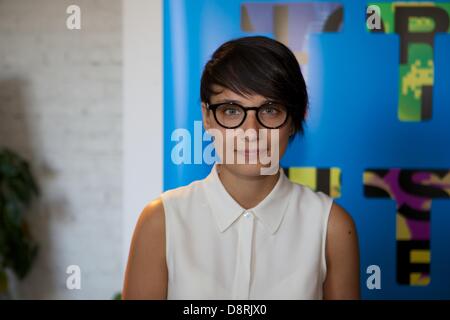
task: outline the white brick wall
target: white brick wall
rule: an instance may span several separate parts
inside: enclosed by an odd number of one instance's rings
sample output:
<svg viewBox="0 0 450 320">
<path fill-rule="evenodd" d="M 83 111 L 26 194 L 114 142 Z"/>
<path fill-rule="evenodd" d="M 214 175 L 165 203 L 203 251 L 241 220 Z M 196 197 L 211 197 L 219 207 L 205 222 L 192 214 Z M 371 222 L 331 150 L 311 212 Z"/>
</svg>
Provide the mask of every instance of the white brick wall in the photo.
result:
<svg viewBox="0 0 450 320">
<path fill-rule="evenodd" d="M 32 232 L 40 246 L 40 253 L 31 273 L 17 288 L 16 297 L 21 298 L 54 299 L 109 299 L 122 288 L 123 229 L 122 204 L 122 2 L 118 0 L 0 0 L 0 146 L 8 146 L 29 159 L 42 190 L 42 195 L 30 215 Z M 78 264 L 82 271 L 82 290 L 68 290 L 65 286 L 67 265 Z M 65 25 L 66 9 L 71 3 L 81 6 L 82 30 L 68 30 Z"/>
</svg>

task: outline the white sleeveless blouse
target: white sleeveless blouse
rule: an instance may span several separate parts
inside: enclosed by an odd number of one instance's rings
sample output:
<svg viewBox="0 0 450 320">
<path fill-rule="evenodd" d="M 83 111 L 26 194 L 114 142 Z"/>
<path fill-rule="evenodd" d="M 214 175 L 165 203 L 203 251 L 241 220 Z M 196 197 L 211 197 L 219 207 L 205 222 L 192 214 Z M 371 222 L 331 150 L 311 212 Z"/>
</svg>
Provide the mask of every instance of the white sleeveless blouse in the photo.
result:
<svg viewBox="0 0 450 320">
<path fill-rule="evenodd" d="M 195 181 L 186 186 L 166 191 L 161 196 L 165 212 L 166 236 L 166 258 L 168 270 L 168 299 L 322 299 L 322 287 L 326 272 L 325 247 L 328 219 L 333 199 L 322 192 L 316 192 L 306 186 L 291 182 L 281 169 L 278 181 L 267 197 L 252 209 L 245 210 L 231 197 L 224 187 L 217 173 L 217 164 L 215 164 L 206 179 Z"/>
</svg>

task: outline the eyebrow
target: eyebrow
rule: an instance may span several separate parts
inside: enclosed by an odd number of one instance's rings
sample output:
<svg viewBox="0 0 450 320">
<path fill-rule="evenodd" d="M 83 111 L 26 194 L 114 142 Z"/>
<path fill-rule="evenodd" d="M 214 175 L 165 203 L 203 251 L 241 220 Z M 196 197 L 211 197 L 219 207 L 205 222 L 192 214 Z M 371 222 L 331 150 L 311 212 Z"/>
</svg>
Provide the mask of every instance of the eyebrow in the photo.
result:
<svg viewBox="0 0 450 320">
<path fill-rule="evenodd" d="M 241 101 L 232 99 L 223 99 L 216 102 L 212 104 L 232 103 L 235 103 L 240 105 L 244 105 L 243 104 Z M 276 101 L 269 99 L 265 99 L 258 105 L 262 105 L 271 102 L 276 102 Z"/>
</svg>

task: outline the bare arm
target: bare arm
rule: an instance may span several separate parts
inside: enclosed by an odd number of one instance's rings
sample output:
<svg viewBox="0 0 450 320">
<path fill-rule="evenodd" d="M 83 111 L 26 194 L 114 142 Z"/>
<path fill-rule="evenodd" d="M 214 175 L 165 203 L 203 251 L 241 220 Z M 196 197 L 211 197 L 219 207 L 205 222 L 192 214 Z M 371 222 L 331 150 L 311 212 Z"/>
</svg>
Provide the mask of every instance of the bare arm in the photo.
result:
<svg viewBox="0 0 450 320">
<path fill-rule="evenodd" d="M 130 249 L 122 294 L 122 299 L 167 299 L 167 283 L 168 279 L 165 252 L 165 218 L 163 205 L 161 199 L 157 199 L 146 206 L 141 213 L 134 232 Z"/>
<path fill-rule="evenodd" d="M 323 287 L 324 291 L 324 299 L 360 299 L 359 259 L 359 252 L 358 239 L 355 225 L 352 218 L 342 207 L 333 202 L 328 223 L 326 246 L 327 274 Z"/>
</svg>

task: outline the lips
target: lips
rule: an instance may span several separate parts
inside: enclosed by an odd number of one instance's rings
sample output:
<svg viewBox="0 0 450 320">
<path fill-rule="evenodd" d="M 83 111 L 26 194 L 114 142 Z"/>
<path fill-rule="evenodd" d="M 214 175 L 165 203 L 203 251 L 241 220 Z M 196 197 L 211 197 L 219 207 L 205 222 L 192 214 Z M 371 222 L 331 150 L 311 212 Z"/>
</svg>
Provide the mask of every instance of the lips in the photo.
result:
<svg viewBox="0 0 450 320">
<path fill-rule="evenodd" d="M 245 149 L 243 150 L 235 150 L 235 152 L 237 152 L 247 154 L 256 154 L 260 152 L 261 151 L 263 150 L 255 149 Z"/>
<path fill-rule="evenodd" d="M 235 151 L 240 152 L 257 152 L 260 150 L 258 149 L 235 149 Z"/>
</svg>

